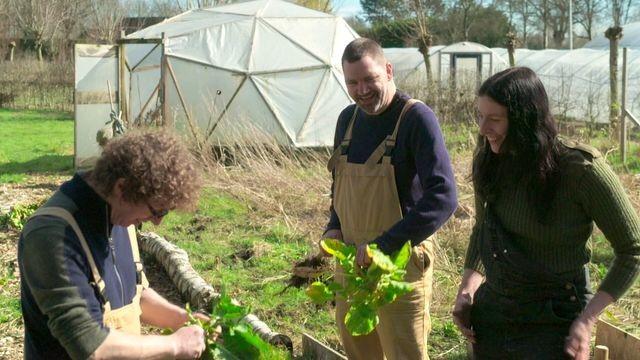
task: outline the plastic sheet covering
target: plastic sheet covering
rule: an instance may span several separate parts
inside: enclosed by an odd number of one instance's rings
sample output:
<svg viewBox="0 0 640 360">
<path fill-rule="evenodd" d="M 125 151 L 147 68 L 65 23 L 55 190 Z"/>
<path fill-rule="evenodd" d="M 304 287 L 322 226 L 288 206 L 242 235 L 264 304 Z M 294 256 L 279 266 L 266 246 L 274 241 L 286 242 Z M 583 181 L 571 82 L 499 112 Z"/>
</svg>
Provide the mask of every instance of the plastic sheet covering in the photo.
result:
<svg viewBox="0 0 640 360">
<path fill-rule="evenodd" d="M 185 101 L 187 107 L 193 115 L 194 120 L 204 133 L 218 122 L 221 116 L 230 103 L 239 87 L 243 83 L 244 76 L 238 73 L 201 65 L 197 66 L 194 63 L 177 58 L 169 57 L 168 60 L 177 78 L 176 80 Z M 168 82 L 173 83 L 173 79 L 169 76 Z M 174 97 L 172 92 L 170 98 Z M 179 99 L 177 104 L 180 104 Z"/>
<path fill-rule="evenodd" d="M 316 100 L 311 110 L 306 122 L 298 134 L 295 143 L 298 146 L 333 146 L 335 122 L 343 108 L 342 104 L 349 100 L 347 92 L 343 90 L 339 83 L 343 73 L 333 70 L 326 73 L 321 86 L 316 97 Z"/>
<path fill-rule="evenodd" d="M 328 69 L 318 69 L 305 71 L 273 73 L 253 76 L 252 78 L 262 96 L 270 106 L 278 118 L 282 120 L 282 124 L 285 130 L 291 139 L 296 139 L 299 131 L 304 124 L 310 109 L 325 73 L 329 71 Z M 300 88 L 296 85 L 300 82 L 305 83 L 306 87 Z"/>
<path fill-rule="evenodd" d="M 548 94 L 553 113 L 560 119 L 575 121 L 607 123 L 609 118 L 609 50 L 586 48 L 572 50 L 557 50 L 553 49 L 537 50 L 516 49 L 515 57 L 516 65 L 529 67 L 537 73 L 544 85 Z M 628 50 L 628 63 L 627 106 L 635 115 L 640 114 L 640 50 Z M 620 51 L 619 72 L 621 77 L 622 65 L 622 51 Z M 496 53 L 503 53 L 508 56 L 506 49 L 494 49 Z"/>
<path fill-rule="evenodd" d="M 74 160 L 76 167 L 86 167 L 90 165 L 91 160 L 99 155 L 100 149 L 96 141 L 96 135 L 98 130 L 103 127 L 108 120 L 111 109 L 108 87 L 108 82 L 111 87 L 111 97 L 115 110 L 119 110 L 117 99 L 118 80 L 117 53 L 113 45 L 99 45 L 75 44 L 75 97 L 76 101 L 75 114 L 75 156 Z"/>
<path fill-rule="evenodd" d="M 224 143 L 256 138 L 255 134 L 263 133 L 283 144 L 302 146 L 315 146 L 332 144 L 337 114 L 352 101 L 348 98 L 341 71 L 341 58 L 344 47 L 358 36 L 341 18 L 278 0 L 260 0 L 191 11 L 127 36 L 130 39 L 167 37 L 165 44 L 166 55 L 172 65 L 182 100 L 173 84 L 167 84 L 168 116 L 181 131 L 191 131 L 186 113 L 190 114 L 193 125 L 199 127 L 198 131 L 207 135 L 213 127 L 212 138 Z M 333 74 L 341 74 L 337 80 Z"/>
<path fill-rule="evenodd" d="M 458 43 L 447 46 L 438 45 L 429 48 L 432 76 L 436 79 L 445 81 L 449 79 L 451 59 L 454 56 L 462 56 L 472 54 L 482 54 L 480 59 L 482 72 L 481 79 L 484 79 L 495 73 L 496 69 L 503 69 L 507 67 L 507 62 L 496 52 L 479 44 L 465 42 L 463 43 Z M 386 48 L 384 51 L 387 58 L 394 66 L 394 77 L 399 84 L 406 82 L 426 82 L 426 70 L 424 64 L 424 58 L 417 48 Z M 458 57 L 456 61 L 457 63 L 457 77 L 467 77 L 475 79 L 477 71 L 477 60 L 462 57 Z"/>
<path fill-rule="evenodd" d="M 169 39 L 166 44 L 166 53 L 178 57 L 195 60 L 200 62 L 218 67 L 239 71 L 247 68 L 250 59 L 252 34 L 254 24 L 254 20 L 243 20 L 238 22 L 228 23 L 220 26 L 198 30 L 186 35 L 176 38 Z"/>
<path fill-rule="evenodd" d="M 145 121 L 149 113 L 156 111 L 159 104 L 157 100 L 157 93 L 156 89 L 160 83 L 161 75 L 162 43 L 146 43 L 140 44 L 134 43 L 132 44 L 123 44 L 122 46 L 127 64 L 124 78 L 128 113 L 128 121 L 134 122 Z"/>
</svg>

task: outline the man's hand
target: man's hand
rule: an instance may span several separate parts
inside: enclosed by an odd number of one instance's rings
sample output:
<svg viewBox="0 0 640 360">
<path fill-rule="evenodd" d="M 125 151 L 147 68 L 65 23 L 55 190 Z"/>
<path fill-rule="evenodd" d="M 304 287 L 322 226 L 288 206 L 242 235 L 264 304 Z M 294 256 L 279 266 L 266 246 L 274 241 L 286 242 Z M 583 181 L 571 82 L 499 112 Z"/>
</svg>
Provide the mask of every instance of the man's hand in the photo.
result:
<svg viewBox="0 0 640 360">
<path fill-rule="evenodd" d="M 357 245 L 356 260 L 356 265 L 360 266 L 361 267 L 367 267 L 371 264 L 372 260 L 370 256 L 369 255 L 368 248 L 368 244 L 365 243 L 358 246 Z"/>
<path fill-rule="evenodd" d="M 332 255 L 328 253 L 322 248 L 322 247 L 320 243 L 323 239 L 331 238 L 332 239 L 343 240 L 343 238 L 342 233 L 340 229 L 332 229 L 327 231 L 323 234 L 322 239 L 318 242 L 319 252 L 320 255 L 325 257 L 329 257 Z"/>
<path fill-rule="evenodd" d="M 475 343 L 475 332 L 471 328 L 471 320 L 470 318 L 472 305 L 473 301 L 472 296 L 468 293 L 459 293 L 457 295 L 452 313 L 453 317 L 453 322 L 467 339 L 470 343 Z"/>
<path fill-rule="evenodd" d="M 174 333 L 170 335 L 173 341 L 174 354 L 174 358 L 179 359 L 198 359 L 205 349 L 205 345 L 204 330 L 198 326 L 193 325 L 191 326 L 183 327 L 179 329 Z"/>
<path fill-rule="evenodd" d="M 565 344 L 565 352 L 573 358 L 577 360 L 588 360 L 590 352 L 590 344 L 591 334 L 596 321 L 596 318 L 587 318 L 584 316 L 579 316 L 572 324 L 569 331 L 569 335 L 566 339 Z"/>
</svg>

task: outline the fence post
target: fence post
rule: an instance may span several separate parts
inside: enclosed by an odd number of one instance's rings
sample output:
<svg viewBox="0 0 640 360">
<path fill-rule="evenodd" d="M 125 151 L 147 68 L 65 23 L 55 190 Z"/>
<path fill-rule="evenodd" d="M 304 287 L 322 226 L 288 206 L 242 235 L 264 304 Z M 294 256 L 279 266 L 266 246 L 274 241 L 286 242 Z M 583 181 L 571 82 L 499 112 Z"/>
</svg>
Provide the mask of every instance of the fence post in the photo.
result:
<svg viewBox="0 0 640 360">
<path fill-rule="evenodd" d="M 9 57 L 9 61 L 12 62 L 13 62 L 14 55 L 14 51 L 16 46 L 16 42 L 15 41 L 11 41 L 9 44 L 10 50 Z"/>
<path fill-rule="evenodd" d="M 623 50 L 622 78 L 622 89 L 620 119 L 620 145 L 621 159 L 623 166 L 626 164 L 626 120 L 626 96 L 627 86 L 626 88 L 627 80 L 627 49 L 626 46 Z"/>
</svg>

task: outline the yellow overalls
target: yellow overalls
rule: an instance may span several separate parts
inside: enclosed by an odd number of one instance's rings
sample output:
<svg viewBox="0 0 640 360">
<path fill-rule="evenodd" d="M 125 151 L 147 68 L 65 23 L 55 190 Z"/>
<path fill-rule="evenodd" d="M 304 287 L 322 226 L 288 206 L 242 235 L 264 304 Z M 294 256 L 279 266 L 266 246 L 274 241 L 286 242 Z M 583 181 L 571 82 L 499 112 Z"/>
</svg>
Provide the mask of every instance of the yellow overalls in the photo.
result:
<svg viewBox="0 0 640 360">
<path fill-rule="evenodd" d="M 134 225 L 127 228 L 127 233 L 131 246 L 134 261 L 136 265 L 136 270 L 140 279 L 136 285 L 136 293 L 131 303 L 112 311 L 109 300 L 105 299 L 103 307 L 103 326 L 132 334 L 140 335 L 141 331 L 141 323 L 140 319 L 141 313 L 140 300 L 143 289 L 149 285 L 142 270 L 135 229 Z M 96 286 L 100 294 L 104 294 L 105 284 L 97 268 L 87 242 L 77 223 L 73 217 L 66 209 L 59 207 L 45 207 L 36 211 L 32 216 L 40 216 L 45 215 L 57 217 L 63 219 L 72 227 L 78 238 L 89 263 L 91 270 L 94 283 L 92 285 Z"/>
<path fill-rule="evenodd" d="M 334 172 L 333 206 L 339 218 L 344 243 L 358 245 L 372 241 L 403 218 L 395 179 L 394 168 L 391 162 L 390 150 L 394 147 L 399 126 L 407 110 L 418 101 L 411 98 L 402 110 L 393 133 L 378 146 L 364 164 L 351 163 L 347 161 L 348 147 L 351 140 L 353 125 L 356 120 L 357 108 L 350 121 L 347 131 L 341 144 L 334 152 L 328 164 L 329 170 Z M 407 265 L 405 280 L 413 285 L 414 291 L 377 310 L 380 321 L 374 332 L 364 336 L 351 336 L 345 326 L 344 321 L 348 306 L 344 300 L 336 299 L 336 318 L 343 346 L 349 359 L 360 360 L 386 359 L 393 360 L 415 360 L 428 359 L 426 343 L 430 327 L 429 306 L 432 290 L 433 260 L 433 244 L 429 239 L 412 248 L 411 262 Z M 340 267 L 336 269 L 336 281 L 343 281 Z"/>
</svg>

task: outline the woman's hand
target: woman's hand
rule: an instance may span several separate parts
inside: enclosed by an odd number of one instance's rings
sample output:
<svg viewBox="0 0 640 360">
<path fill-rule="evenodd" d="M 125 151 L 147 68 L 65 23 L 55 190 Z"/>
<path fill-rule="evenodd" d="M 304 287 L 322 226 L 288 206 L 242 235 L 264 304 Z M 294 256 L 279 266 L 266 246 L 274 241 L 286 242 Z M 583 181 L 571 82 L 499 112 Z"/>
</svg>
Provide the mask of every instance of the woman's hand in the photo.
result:
<svg viewBox="0 0 640 360">
<path fill-rule="evenodd" d="M 590 351 L 590 343 L 592 331 L 597 321 L 599 314 L 610 304 L 616 300 L 611 295 L 603 291 L 598 291 L 589 302 L 584 309 L 582 313 L 572 324 L 570 328 L 569 333 L 565 341 L 565 352 L 577 360 L 588 360 Z"/>
<path fill-rule="evenodd" d="M 453 317 L 453 322 L 467 339 L 470 343 L 475 343 L 475 332 L 471 328 L 471 321 L 470 317 L 473 300 L 472 296 L 468 293 L 459 293 L 457 295 L 452 313 Z"/>
<path fill-rule="evenodd" d="M 577 360 L 588 360 L 590 353 L 590 343 L 591 335 L 597 319 L 591 318 L 587 318 L 584 316 L 579 316 L 572 324 L 569 331 L 569 335 L 565 341 L 565 352 L 573 358 Z"/>
<path fill-rule="evenodd" d="M 475 293 L 484 280 L 484 276 L 480 273 L 471 269 L 466 269 L 465 268 L 452 313 L 454 323 L 462 333 L 471 343 L 475 343 L 475 333 L 471 328 L 471 309 L 473 304 Z"/>
</svg>

